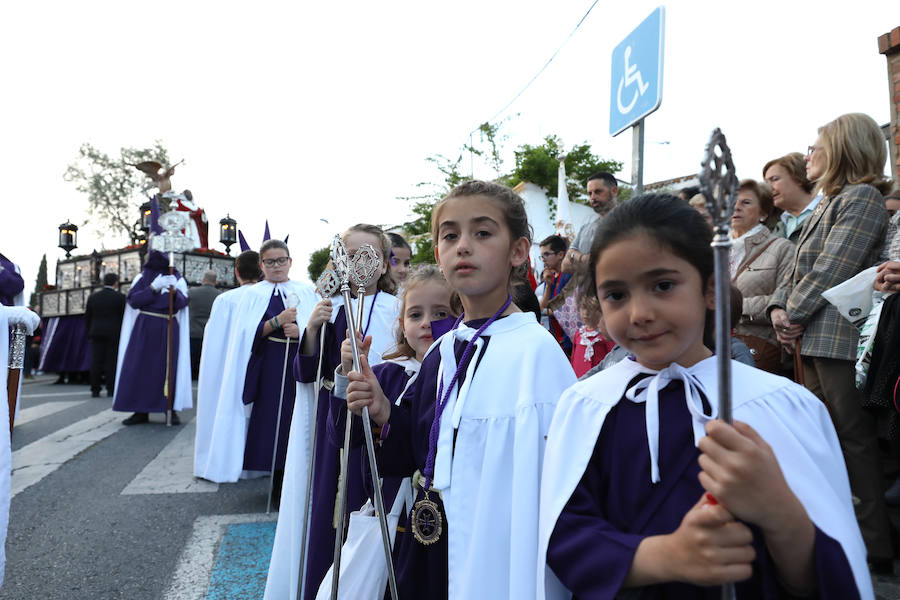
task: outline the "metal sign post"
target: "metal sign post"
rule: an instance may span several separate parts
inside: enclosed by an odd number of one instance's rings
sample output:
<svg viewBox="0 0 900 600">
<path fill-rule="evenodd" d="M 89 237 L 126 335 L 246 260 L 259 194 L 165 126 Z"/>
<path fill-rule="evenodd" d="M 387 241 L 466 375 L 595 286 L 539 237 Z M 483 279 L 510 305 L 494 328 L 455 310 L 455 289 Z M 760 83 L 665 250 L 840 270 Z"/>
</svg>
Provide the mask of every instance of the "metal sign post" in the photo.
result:
<svg viewBox="0 0 900 600">
<path fill-rule="evenodd" d="M 615 47 L 612 54 L 609 132 L 614 137 L 631 126 L 633 135 L 632 154 L 632 183 L 637 194 L 643 193 L 643 174 L 644 118 L 659 108 L 662 98 L 665 8 L 661 6 L 656 9 Z"/>
</svg>

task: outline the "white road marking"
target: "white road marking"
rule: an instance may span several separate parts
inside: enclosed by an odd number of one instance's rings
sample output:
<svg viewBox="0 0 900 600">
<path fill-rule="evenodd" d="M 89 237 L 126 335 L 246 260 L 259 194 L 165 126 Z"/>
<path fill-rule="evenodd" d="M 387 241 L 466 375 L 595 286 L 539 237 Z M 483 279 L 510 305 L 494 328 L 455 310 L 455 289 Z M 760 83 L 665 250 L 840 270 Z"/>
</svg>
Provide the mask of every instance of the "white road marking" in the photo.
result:
<svg viewBox="0 0 900 600">
<path fill-rule="evenodd" d="M 193 477 L 193 446 L 196 428 L 195 423 L 191 422 L 181 426 L 182 430 L 163 449 L 122 491 L 122 495 L 143 494 L 190 493 L 217 492 L 218 484 Z"/>
<path fill-rule="evenodd" d="M 39 394 L 22 394 L 20 399 L 45 398 L 47 397 L 74 396 L 88 395 L 92 392 L 88 391 L 66 392 L 49 393 Z M 112 401 L 111 397 L 109 400 Z"/>
<path fill-rule="evenodd" d="M 204 600 L 209 586 L 210 579 L 215 563 L 217 549 L 227 527 L 232 524 L 256 522 L 273 522 L 277 520 L 277 512 L 267 515 L 262 513 L 248 514 L 201 516 L 194 521 L 192 537 L 181 551 L 172 581 L 162 600 Z"/>
<path fill-rule="evenodd" d="M 15 426 L 19 426 L 56 413 L 86 402 L 86 400 L 77 400 L 73 401 L 67 401 L 47 402 L 31 407 L 21 409 L 19 415 L 15 421 Z"/>
<path fill-rule="evenodd" d="M 124 427 L 121 422 L 121 414 L 108 409 L 90 417 L 81 420 L 44 437 L 13 452 L 12 459 L 11 498 L 41 480 L 78 454 Z"/>
</svg>

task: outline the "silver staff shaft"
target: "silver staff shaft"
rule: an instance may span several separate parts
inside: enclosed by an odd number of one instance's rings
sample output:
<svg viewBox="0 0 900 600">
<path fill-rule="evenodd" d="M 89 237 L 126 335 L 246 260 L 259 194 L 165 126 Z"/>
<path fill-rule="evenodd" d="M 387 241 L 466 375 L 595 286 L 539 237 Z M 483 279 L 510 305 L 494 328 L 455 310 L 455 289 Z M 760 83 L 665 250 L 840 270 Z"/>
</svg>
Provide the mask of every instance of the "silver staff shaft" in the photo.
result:
<svg viewBox="0 0 900 600">
<path fill-rule="evenodd" d="M 301 539 L 299 575 L 297 590 L 297 600 L 302 600 L 305 589 L 305 583 L 308 549 L 308 531 L 310 520 L 312 493 L 314 482 L 314 471 L 316 452 L 317 417 L 318 409 L 318 395 L 322 385 L 322 371 L 325 337 L 325 328 L 324 324 L 320 327 L 319 338 L 319 356 L 315 388 L 313 399 L 313 406 L 310 436 L 310 454 L 307 483 Z"/>
<path fill-rule="evenodd" d="M 379 520 L 386 563 L 388 570 L 388 584 L 393 600 L 399 600 L 391 554 L 391 543 L 378 470 L 375 456 L 374 441 L 369 416 L 368 407 L 363 407 L 362 420 L 375 501 L 375 507 Z M 361 372 L 359 347 L 357 336 L 357 330 L 352 320 L 348 318 L 349 332 L 353 354 L 354 369 Z M 336 600 L 337 596 L 337 576 L 334 577 L 332 591 L 332 598 Z M 345 299 L 345 303 L 349 305 L 349 287 L 345 285 L 342 289 Z M 347 431 L 349 431 L 351 420 L 349 411 L 346 422 Z M 339 561 L 336 560 L 334 572 L 337 573 L 339 569 Z M 339 518 L 343 521 L 343 510 Z M 345 441 L 349 441 L 349 437 L 345 435 Z M 344 461 L 347 457 L 345 452 Z"/>
<path fill-rule="evenodd" d="M 730 243 L 725 229 L 718 229 L 712 243 L 714 257 L 716 305 L 715 324 L 715 338 L 717 358 L 718 392 L 718 416 L 727 423 L 732 424 L 731 373 L 730 297 L 731 293 L 729 263 Z M 722 600 L 735 600 L 736 594 L 734 583 L 729 582 L 722 585 Z"/>
<path fill-rule="evenodd" d="M 731 243 L 727 236 L 727 230 L 718 230 L 712 242 L 714 257 L 716 305 L 715 324 L 715 340 L 717 357 L 718 391 L 718 416 L 727 423 L 732 424 L 731 355 L 731 293 L 729 263 L 729 256 Z"/>
<path fill-rule="evenodd" d="M 274 478 L 280 431 L 284 389 L 289 356 L 290 340 L 286 335 L 285 344 L 285 351 L 283 364 L 283 368 L 281 374 L 281 386 L 276 417 L 276 425 L 271 467 L 270 470 L 270 478 L 266 513 L 269 514 L 271 510 L 272 501 L 274 486 Z"/>
</svg>

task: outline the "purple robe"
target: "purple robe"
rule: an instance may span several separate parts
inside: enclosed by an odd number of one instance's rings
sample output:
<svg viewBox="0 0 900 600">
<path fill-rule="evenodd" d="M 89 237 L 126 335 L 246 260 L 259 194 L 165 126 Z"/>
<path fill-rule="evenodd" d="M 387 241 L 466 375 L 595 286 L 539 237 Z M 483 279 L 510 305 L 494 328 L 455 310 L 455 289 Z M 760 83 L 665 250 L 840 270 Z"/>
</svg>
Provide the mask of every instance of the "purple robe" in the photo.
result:
<svg viewBox="0 0 900 600">
<path fill-rule="evenodd" d="M 650 461 L 645 420 L 645 404 L 622 401 L 611 409 L 603 425 L 586 470 L 556 522 L 547 550 L 547 563 L 576 599 L 611 599 L 616 597 L 632 564 L 637 547 L 644 537 L 672 533 L 704 492 L 697 478 L 700 468 L 697 460 L 700 453 L 694 444 L 691 416 L 684 401 L 683 383 L 675 380 L 660 392 L 659 469 L 661 481 L 652 485 L 650 478 Z M 860 597 L 851 568 L 839 543 L 816 527 L 814 557 L 819 598 L 851 599 Z M 752 578 L 736 584 L 737 598 L 773 598 L 790 597 L 780 584 L 760 530 L 751 524 L 756 554 Z M 721 596 L 720 586 L 705 587 L 672 582 L 643 588 L 641 598 L 703 599 L 718 600 Z"/>
<path fill-rule="evenodd" d="M 45 320 L 43 327 L 45 334 L 42 340 L 40 370 L 58 373 L 88 371 L 91 363 L 92 351 L 84 317 L 83 315 L 58 316 L 54 319 Z"/>
<path fill-rule="evenodd" d="M 400 405 L 392 407 L 391 414 L 382 431 L 383 445 L 376 451 L 380 473 L 384 478 L 411 476 L 417 469 L 424 474 L 429 448 L 429 437 L 434 417 L 441 359 L 438 351 L 432 351 L 424 359 L 416 379 L 404 395 Z M 417 542 L 410 528 L 398 532 L 395 540 L 394 553 L 398 590 L 400 598 L 448 598 L 448 548 L 449 526 L 441 498 L 436 491 L 431 491 L 428 498 L 440 506 L 444 527 L 438 541 L 427 546 Z M 476 369 L 490 342 L 490 336 L 482 336 L 483 346 L 470 360 L 476 360 Z M 466 344 L 456 339 L 454 347 L 457 363 L 461 360 Z M 466 376 L 467 362 L 463 366 L 457 383 L 461 388 Z M 477 330 L 487 319 L 480 319 L 465 323 Z M 415 502 L 424 499 L 425 495 L 421 488 L 415 487 Z M 438 323 L 433 328 L 437 337 Z"/>
<path fill-rule="evenodd" d="M 8 259 L 4 255 L 0 254 L 0 265 L 3 269 L 0 272 L 0 304 L 7 306 L 13 306 L 15 303 L 15 298 L 24 290 L 24 281 L 20 274 L 16 272 L 16 266 Z"/>
<path fill-rule="evenodd" d="M 165 392 L 167 364 L 169 293 L 157 293 L 149 286 L 159 273 L 145 268 L 139 281 L 129 290 L 127 301 L 130 306 L 139 311 L 134 324 L 118 377 L 113 410 L 128 412 L 167 412 L 167 400 Z M 172 367 L 177 371 L 179 344 L 179 322 L 173 317 L 173 328 Z M 188 300 L 186 296 L 175 289 L 173 314 L 187 306 Z"/>
<path fill-rule="evenodd" d="M 333 560 L 335 533 L 334 519 L 340 468 L 339 456 L 343 443 L 343 428 L 337 438 L 339 442 L 333 443 L 334 436 L 328 435 L 329 421 L 330 392 L 323 387 L 318 391 L 316 421 L 316 449 L 314 469 L 314 480 L 308 539 L 308 555 L 305 588 L 305 598 L 314 599 L 321 583 Z M 340 363 L 340 346 L 346 336 L 347 324 L 344 307 L 340 306 L 334 322 L 325 324 L 325 349 L 322 367 L 323 378 L 332 378 L 335 369 Z M 367 498 L 363 475 L 359 470 L 348 469 L 348 477 L 345 528 L 349 521 L 349 513 L 360 508 Z M 318 363 L 319 338 L 317 334 L 314 341 L 315 354 L 307 355 L 298 352 L 294 365 L 294 375 L 297 381 L 305 383 L 315 383 Z M 362 449 L 352 447 L 349 456 L 349 465 L 359 465 Z M 306 338 L 305 328 L 301 345 Z"/>
<path fill-rule="evenodd" d="M 408 531 L 408 510 L 400 516 L 392 557 L 400 598 L 417 597 L 416 590 L 406 585 L 410 577 L 410 570 L 404 562 L 410 556 L 409 552 L 400 553 L 401 537 L 413 539 Z M 348 471 L 353 474 L 359 473 L 366 493 L 370 498 L 374 498 L 370 472 L 364 438 L 364 433 L 361 419 L 354 417 L 351 421 L 351 447 L 357 451 L 354 456 L 358 462 L 348 464 Z M 403 391 L 410 377 L 403 366 L 396 363 L 385 362 L 372 367 L 373 372 L 378 380 L 385 395 L 391 402 L 395 401 Z M 336 397 L 331 393 L 327 432 L 330 442 L 335 446 L 342 446 L 347 412 L 346 399 Z M 378 471 L 382 478 L 382 493 L 386 512 L 390 511 L 404 476 L 386 476 Z"/>
<path fill-rule="evenodd" d="M 287 339 L 282 329 L 275 330 L 268 336 L 263 336 L 262 332 L 266 322 L 284 311 L 284 304 L 280 294 L 274 292 L 257 329 L 248 364 L 243 393 L 244 404 L 253 403 L 246 439 L 243 468 L 247 470 L 268 471 L 272 468 L 272 458 L 279 402 L 278 395 L 283 390 L 275 470 L 283 470 L 285 461 L 296 390 L 296 386 L 290 370 L 296 356 L 298 347 L 296 339 L 287 344 L 288 356 L 288 369 L 284 369 L 286 341 L 272 341 Z"/>
</svg>

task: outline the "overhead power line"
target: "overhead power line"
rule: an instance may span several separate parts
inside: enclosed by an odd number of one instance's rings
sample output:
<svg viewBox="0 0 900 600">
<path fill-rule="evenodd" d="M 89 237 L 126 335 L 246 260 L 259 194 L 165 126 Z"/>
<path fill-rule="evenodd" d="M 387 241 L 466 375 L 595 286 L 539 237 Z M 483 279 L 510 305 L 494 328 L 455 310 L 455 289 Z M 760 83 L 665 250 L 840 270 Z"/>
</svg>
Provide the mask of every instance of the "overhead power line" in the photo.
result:
<svg viewBox="0 0 900 600">
<path fill-rule="evenodd" d="M 546 69 L 556 57 L 559 53 L 571 39 L 586 19 L 590 13 L 600 0 L 594 0 L 590 7 L 567 37 L 553 54 L 533 77 L 528 82 L 508 103 L 486 122 L 488 123 L 492 122 L 505 112 L 538 78 Z M 476 127 L 470 134 L 470 135 L 478 130 Z"/>
</svg>

